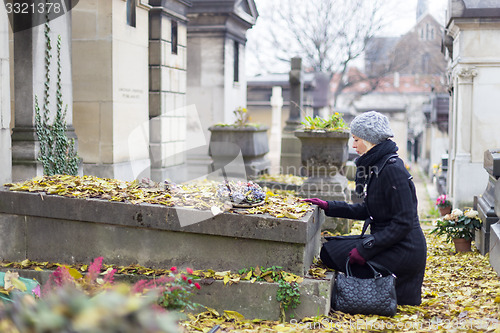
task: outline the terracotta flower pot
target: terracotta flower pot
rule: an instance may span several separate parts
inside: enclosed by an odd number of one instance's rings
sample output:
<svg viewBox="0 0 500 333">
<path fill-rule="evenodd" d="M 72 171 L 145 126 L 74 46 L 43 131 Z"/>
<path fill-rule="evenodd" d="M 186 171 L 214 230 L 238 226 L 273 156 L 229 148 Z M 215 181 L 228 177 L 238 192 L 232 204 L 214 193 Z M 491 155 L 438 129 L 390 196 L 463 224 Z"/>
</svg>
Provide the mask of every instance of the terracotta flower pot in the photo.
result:
<svg viewBox="0 0 500 333">
<path fill-rule="evenodd" d="M 453 239 L 453 240 L 455 247 L 456 252 L 470 252 L 471 250 L 471 241 L 469 238 L 468 240 L 463 238 L 456 238 L 458 239 Z"/>
<path fill-rule="evenodd" d="M 449 214 L 451 213 L 451 209 L 452 207 L 450 206 L 446 206 L 448 207 L 439 207 L 439 211 L 441 216 L 446 216 L 444 215 Z"/>
</svg>

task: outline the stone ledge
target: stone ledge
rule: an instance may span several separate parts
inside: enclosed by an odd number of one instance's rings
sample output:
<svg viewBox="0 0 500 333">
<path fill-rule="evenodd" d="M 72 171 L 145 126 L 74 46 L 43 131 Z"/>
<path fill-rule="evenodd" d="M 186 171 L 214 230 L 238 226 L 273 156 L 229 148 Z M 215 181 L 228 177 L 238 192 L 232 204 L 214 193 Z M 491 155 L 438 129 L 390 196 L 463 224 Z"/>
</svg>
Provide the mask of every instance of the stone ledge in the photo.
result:
<svg viewBox="0 0 500 333">
<path fill-rule="evenodd" d="M 280 312 L 279 303 L 275 300 L 278 288 L 278 283 L 241 281 L 231 285 L 224 285 L 223 280 L 214 280 L 202 279 L 197 281 L 202 286 L 201 290 L 196 290 L 191 299 L 192 301 L 214 309 L 222 315 L 224 310 L 236 311 L 248 319 L 279 320 Z M 300 320 L 305 317 L 311 317 L 321 315 L 329 315 L 331 294 L 334 278 L 334 273 L 328 273 L 327 278 L 323 279 L 315 279 L 305 278 L 303 282 L 299 284 L 301 302 L 296 309 L 292 309 L 287 312 L 287 321 L 292 314 L 294 319 Z M 41 285 L 45 284 L 53 271 L 47 270 L 37 271 L 29 269 L 11 269 L 1 267 L 0 271 L 18 272 L 20 277 L 37 280 Z M 115 274 L 115 282 L 123 282 L 132 284 L 142 279 L 152 279 L 152 277 L 136 275 Z M 196 312 L 202 312 L 205 308 L 199 308 Z"/>
<path fill-rule="evenodd" d="M 278 283 L 239 281 L 238 283 L 230 285 L 224 285 L 222 280 L 214 280 L 207 284 L 206 279 L 202 279 L 200 283 L 202 287 L 193 298 L 193 301 L 210 307 L 222 314 L 224 310 L 231 310 L 236 311 L 248 319 L 280 320 L 280 310 L 279 303 L 276 299 L 278 288 Z M 299 284 L 300 296 L 301 303 L 294 309 L 290 309 L 286 312 L 288 321 L 293 314 L 294 319 L 300 320 L 305 317 L 310 317 L 322 315 L 328 315 L 330 308 L 330 301 L 334 277 L 333 273 L 322 280 L 305 278 L 303 282 Z"/>
</svg>

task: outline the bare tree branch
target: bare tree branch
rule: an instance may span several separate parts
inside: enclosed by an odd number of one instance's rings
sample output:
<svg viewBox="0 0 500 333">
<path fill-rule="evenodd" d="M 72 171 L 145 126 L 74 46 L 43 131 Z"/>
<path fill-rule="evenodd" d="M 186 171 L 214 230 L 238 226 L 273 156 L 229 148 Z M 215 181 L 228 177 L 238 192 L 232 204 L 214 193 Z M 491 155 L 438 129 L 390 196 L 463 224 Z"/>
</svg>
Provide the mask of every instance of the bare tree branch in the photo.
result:
<svg viewBox="0 0 500 333">
<path fill-rule="evenodd" d="M 260 19 L 267 22 L 267 31 L 258 42 L 269 46 L 267 51 L 268 55 L 272 54 L 274 59 L 288 62 L 291 57 L 298 56 L 302 57 L 305 68 L 321 72 L 335 72 L 339 78 L 339 83 L 334 95 L 335 99 L 350 83 L 346 76 L 351 62 L 362 55 L 369 40 L 380 31 L 384 24 L 382 12 L 382 7 L 388 0 L 316 0 L 312 1 L 294 0 L 273 0 L 273 2 L 266 2 L 266 8 L 259 11 L 261 15 Z M 262 47 L 260 52 L 265 52 Z"/>
</svg>

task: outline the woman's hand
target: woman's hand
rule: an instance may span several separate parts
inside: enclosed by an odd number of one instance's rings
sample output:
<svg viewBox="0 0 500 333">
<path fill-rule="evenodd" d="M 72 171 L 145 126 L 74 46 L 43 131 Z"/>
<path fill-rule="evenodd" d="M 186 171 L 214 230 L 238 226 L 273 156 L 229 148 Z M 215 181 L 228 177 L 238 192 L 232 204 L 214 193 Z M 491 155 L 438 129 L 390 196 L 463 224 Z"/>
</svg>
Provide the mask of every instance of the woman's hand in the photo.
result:
<svg viewBox="0 0 500 333">
<path fill-rule="evenodd" d="M 357 249 L 358 248 L 354 248 L 350 251 L 349 256 L 349 261 L 356 264 L 363 265 L 367 262 L 366 261 L 360 254 Z"/>
<path fill-rule="evenodd" d="M 328 205 L 327 201 L 322 200 L 318 198 L 310 198 L 306 199 L 304 199 L 300 200 L 303 201 L 311 203 L 316 205 L 320 207 L 321 209 L 326 210 L 328 209 Z"/>
</svg>

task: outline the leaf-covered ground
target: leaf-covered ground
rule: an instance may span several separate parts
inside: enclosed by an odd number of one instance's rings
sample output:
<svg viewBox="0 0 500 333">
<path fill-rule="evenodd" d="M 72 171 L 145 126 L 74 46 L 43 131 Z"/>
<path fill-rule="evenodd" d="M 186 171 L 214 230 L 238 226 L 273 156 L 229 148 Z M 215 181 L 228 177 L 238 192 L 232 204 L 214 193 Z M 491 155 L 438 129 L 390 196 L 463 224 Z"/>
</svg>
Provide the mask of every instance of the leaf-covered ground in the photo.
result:
<svg viewBox="0 0 500 333">
<path fill-rule="evenodd" d="M 332 312 L 327 316 L 305 318 L 300 322 L 283 323 L 260 320 L 247 320 L 233 310 L 220 313 L 210 310 L 197 315 L 182 323 L 186 332 L 208 332 L 215 327 L 219 328 L 217 332 L 243 331 L 248 332 L 323 332 L 327 331 L 420 332 L 449 332 L 458 331 L 479 332 L 500 332 L 500 279 L 489 263 L 488 256 L 483 256 L 477 252 L 455 254 L 453 244 L 445 243 L 444 239 L 429 235 L 429 225 L 425 230 L 428 243 L 428 254 L 426 274 L 424 282 L 422 304 L 418 306 L 400 306 L 396 316 L 392 318 L 375 316 L 349 315 L 338 312 Z M 11 190 L 42 192 L 50 194 L 84 198 L 97 198 L 106 200 L 136 203 L 144 202 L 206 209 L 212 206 L 213 191 L 201 185 L 195 188 L 182 188 L 166 192 L 167 188 L 143 188 L 136 183 L 102 181 L 94 178 L 70 178 L 56 179 L 34 178 L 31 183 L 10 184 Z M 268 195 L 268 204 L 260 207 L 268 213 L 280 214 L 287 217 L 295 217 L 295 214 L 302 214 L 310 207 L 301 204 L 294 198 Z M 159 275 L 163 272 L 140 267 L 116 267 L 119 273 L 150 275 Z M 39 269 L 58 264 L 25 262 L 19 263 L 2 263 L 1 266 Z M 220 279 L 242 279 L 241 277 L 225 274 Z M 87 271 L 87 266 L 74 267 L 82 271 Z M 265 279 L 261 271 L 261 275 L 244 276 L 250 278 L 259 276 Z"/>
<path fill-rule="evenodd" d="M 284 323 L 260 320 L 247 320 L 232 312 L 220 314 L 211 309 L 196 316 L 191 315 L 189 321 L 183 322 L 186 332 L 207 332 L 219 324 L 218 332 L 231 332 L 235 331 L 254 332 L 344 332 L 361 331 L 384 332 L 455 332 L 500 332 L 500 279 L 489 263 L 488 256 L 482 256 L 476 249 L 472 252 L 455 254 L 453 244 L 446 243 L 443 238 L 428 235 L 427 227 L 428 253 L 426 273 L 423 288 L 422 304 L 418 306 L 399 306 L 397 315 L 392 318 L 377 316 L 351 315 L 332 311 L 329 316 L 323 316 Z"/>
</svg>

